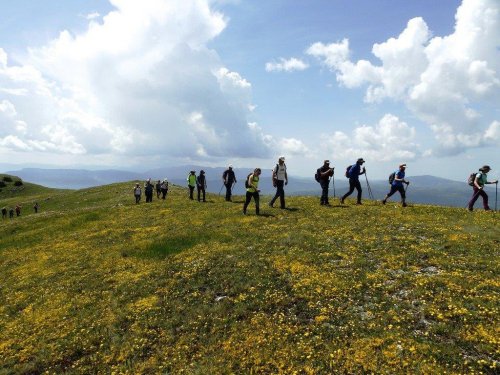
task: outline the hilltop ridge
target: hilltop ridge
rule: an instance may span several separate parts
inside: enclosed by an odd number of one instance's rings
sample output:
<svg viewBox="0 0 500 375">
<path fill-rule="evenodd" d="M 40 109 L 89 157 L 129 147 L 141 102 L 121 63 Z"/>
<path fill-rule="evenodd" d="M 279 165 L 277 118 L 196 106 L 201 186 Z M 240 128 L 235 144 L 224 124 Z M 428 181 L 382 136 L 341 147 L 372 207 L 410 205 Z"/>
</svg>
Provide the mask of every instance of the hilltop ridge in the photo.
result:
<svg viewBox="0 0 500 375">
<path fill-rule="evenodd" d="M 0 373 L 30 374 L 43 372 L 72 374 L 91 373 L 299 373 L 320 374 L 343 373 L 402 373 L 423 374 L 495 373 L 500 359 L 499 332 L 500 232 L 497 213 L 420 205 L 403 208 L 393 202 L 384 207 L 378 202 L 363 201 L 365 206 L 339 205 L 337 199 L 331 208 L 320 207 L 315 197 L 287 197 L 288 210 L 267 208 L 268 198 L 262 196 L 262 216 L 255 216 L 253 202 L 246 217 L 242 215 L 242 196 L 236 196 L 233 203 L 225 203 L 222 196 L 208 193 L 208 203 L 189 201 L 185 187 L 173 186 L 166 199 L 135 205 L 132 193 L 132 183 L 117 183 L 74 191 L 47 190 L 38 215 L 29 212 L 18 218 L 0 220 Z M 13 198 L 0 198 L 1 206 Z"/>
</svg>

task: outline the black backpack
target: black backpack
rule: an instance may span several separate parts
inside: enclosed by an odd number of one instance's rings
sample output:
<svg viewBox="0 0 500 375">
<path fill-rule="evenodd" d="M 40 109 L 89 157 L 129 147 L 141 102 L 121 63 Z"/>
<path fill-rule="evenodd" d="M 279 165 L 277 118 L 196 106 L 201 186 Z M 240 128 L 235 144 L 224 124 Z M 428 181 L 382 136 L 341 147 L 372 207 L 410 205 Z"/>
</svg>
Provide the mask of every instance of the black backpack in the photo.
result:
<svg viewBox="0 0 500 375">
<path fill-rule="evenodd" d="M 345 176 L 346 178 L 350 178 L 349 173 L 352 166 L 353 165 L 349 165 L 346 169 Z"/>
<path fill-rule="evenodd" d="M 475 179 L 477 174 L 477 172 L 472 172 L 474 173 L 471 173 L 468 179 L 468 182 L 469 186 L 474 186 Z"/>
<path fill-rule="evenodd" d="M 395 179 L 396 172 L 394 172 L 390 174 L 388 180 L 390 185 L 392 185 Z"/>
<path fill-rule="evenodd" d="M 254 173 L 249 173 L 247 176 L 246 180 L 245 181 L 245 188 L 248 188 L 246 189 L 250 188 L 250 184 L 249 186 L 248 181 L 249 177 Z"/>
<path fill-rule="evenodd" d="M 320 168 L 318 168 L 314 176 L 316 181 L 319 182 L 320 182 L 321 175 Z"/>
</svg>

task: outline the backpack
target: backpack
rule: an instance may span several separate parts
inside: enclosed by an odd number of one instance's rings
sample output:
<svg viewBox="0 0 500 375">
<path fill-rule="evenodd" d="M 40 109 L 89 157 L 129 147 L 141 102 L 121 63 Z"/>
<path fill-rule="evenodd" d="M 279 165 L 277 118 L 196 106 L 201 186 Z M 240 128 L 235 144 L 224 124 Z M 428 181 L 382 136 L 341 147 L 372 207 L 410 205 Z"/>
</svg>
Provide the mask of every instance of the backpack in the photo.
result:
<svg viewBox="0 0 500 375">
<path fill-rule="evenodd" d="M 390 174 L 388 180 L 390 185 L 392 185 L 395 179 L 396 172 L 394 172 Z"/>
<path fill-rule="evenodd" d="M 346 178 L 350 178 L 349 173 L 349 172 L 352 167 L 352 165 L 348 165 L 350 166 L 347 166 L 346 170 L 345 175 Z"/>
<path fill-rule="evenodd" d="M 314 176 L 316 181 L 319 182 L 320 182 L 321 172 L 320 173 L 320 168 L 318 168 Z"/>
<path fill-rule="evenodd" d="M 246 189 L 250 188 L 250 185 L 248 184 L 248 180 L 251 175 L 253 175 L 253 173 L 249 173 L 247 176 L 246 180 L 245 181 L 245 188 L 248 188 Z"/>
<path fill-rule="evenodd" d="M 472 172 L 474 173 L 471 173 L 468 179 L 468 182 L 469 186 L 474 186 L 475 179 L 477 174 L 477 172 Z"/>
</svg>

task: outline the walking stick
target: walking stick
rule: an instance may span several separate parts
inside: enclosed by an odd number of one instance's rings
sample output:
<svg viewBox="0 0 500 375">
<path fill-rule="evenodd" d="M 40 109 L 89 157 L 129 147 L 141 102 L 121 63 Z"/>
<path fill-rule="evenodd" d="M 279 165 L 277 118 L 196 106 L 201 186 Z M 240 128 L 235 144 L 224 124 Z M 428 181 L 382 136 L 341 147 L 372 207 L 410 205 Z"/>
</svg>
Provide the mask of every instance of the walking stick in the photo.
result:
<svg viewBox="0 0 500 375">
<path fill-rule="evenodd" d="M 233 189 L 237 182 L 234 182 L 231 188 L 231 193 L 233 190 Z"/>
<path fill-rule="evenodd" d="M 218 195 L 220 195 L 222 190 L 225 185 L 224 182 L 220 190 Z"/>
<path fill-rule="evenodd" d="M 479 189 L 474 195 L 472 199 L 467 204 L 464 208 L 467 208 L 470 204 L 476 197 L 479 193 L 480 191 Z"/>
<path fill-rule="evenodd" d="M 335 186 L 334 174 L 333 173 L 332 178 L 333 189 L 334 195 L 334 201 L 336 197 Z"/>
<path fill-rule="evenodd" d="M 496 183 L 496 187 L 495 202 L 495 211 L 497 211 L 497 204 L 498 188 L 498 182 Z"/>
<path fill-rule="evenodd" d="M 365 172 L 365 176 L 367 184 L 369 195 L 370 199 L 373 200 L 374 200 L 374 196 L 373 196 L 371 188 L 368 181 L 366 171 Z"/>
</svg>

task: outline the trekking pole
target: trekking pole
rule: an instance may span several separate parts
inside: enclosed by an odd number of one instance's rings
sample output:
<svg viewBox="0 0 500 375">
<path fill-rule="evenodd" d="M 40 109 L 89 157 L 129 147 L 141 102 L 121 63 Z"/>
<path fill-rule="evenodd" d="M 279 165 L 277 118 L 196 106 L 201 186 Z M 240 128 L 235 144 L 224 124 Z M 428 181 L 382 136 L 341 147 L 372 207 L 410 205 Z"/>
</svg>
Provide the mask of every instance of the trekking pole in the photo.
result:
<svg viewBox="0 0 500 375">
<path fill-rule="evenodd" d="M 234 187 L 236 184 L 236 182 L 234 182 L 231 188 L 231 192 L 232 192 Z"/>
<path fill-rule="evenodd" d="M 218 195 L 220 195 L 222 190 L 225 185 L 224 182 L 220 190 Z"/>
<path fill-rule="evenodd" d="M 334 197 L 334 201 L 336 197 L 335 186 L 334 174 L 333 173 L 332 180 L 333 187 Z"/>
<path fill-rule="evenodd" d="M 498 182 L 496 183 L 496 187 L 495 202 L 495 211 L 497 211 L 497 204 L 498 188 Z"/>
<path fill-rule="evenodd" d="M 369 195 L 370 199 L 373 200 L 374 200 L 374 195 L 373 197 L 372 191 L 370 185 L 368 181 L 366 172 L 365 171 L 365 176 L 367 184 Z"/>
</svg>

